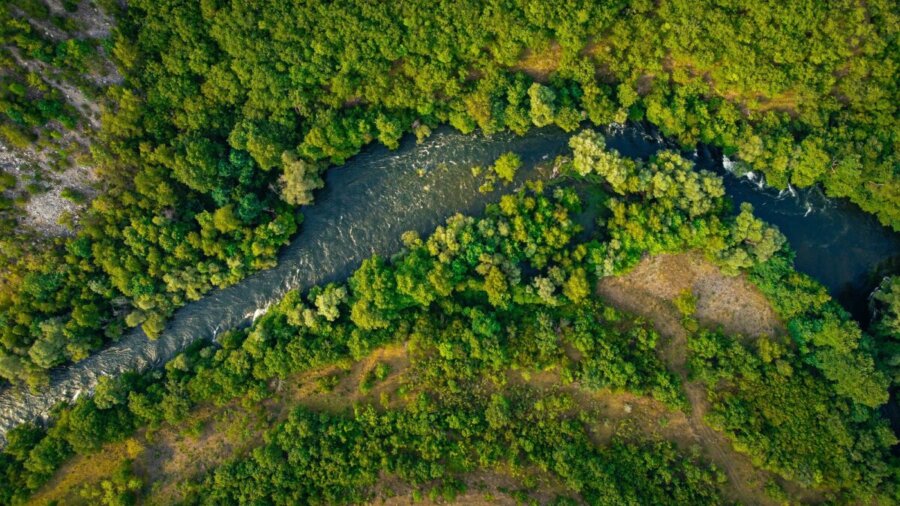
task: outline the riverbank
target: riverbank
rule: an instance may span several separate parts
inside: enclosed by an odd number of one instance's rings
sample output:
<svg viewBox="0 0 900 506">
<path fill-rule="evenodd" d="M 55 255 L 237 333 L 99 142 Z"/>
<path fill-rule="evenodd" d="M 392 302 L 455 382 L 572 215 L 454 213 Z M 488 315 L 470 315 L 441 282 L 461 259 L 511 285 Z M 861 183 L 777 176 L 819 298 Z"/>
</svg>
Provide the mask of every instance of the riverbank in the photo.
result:
<svg viewBox="0 0 900 506">
<path fill-rule="evenodd" d="M 99 377 L 160 366 L 196 340 L 211 339 L 229 329 L 248 324 L 289 290 L 343 279 L 371 254 L 389 255 L 400 249 L 400 235 L 409 229 L 425 235 L 454 213 L 471 214 L 480 212 L 484 205 L 527 179 L 541 176 L 538 166 L 567 151 L 568 134 L 556 128 L 536 129 L 521 137 L 506 132 L 490 136 L 461 134 L 449 128 L 441 128 L 419 145 L 409 135 L 395 152 L 380 146 L 371 146 L 342 166 L 330 170 L 316 204 L 304 209 L 305 219 L 299 236 L 280 253 L 277 267 L 251 275 L 239 283 L 191 303 L 176 312 L 160 338 L 151 341 L 140 331 L 132 331 L 114 344 L 79 363 L 52 371 L 50 386 L 35 394 L 20 386 L 0 392 L 0 435 L 23 421 L 46 416 L 54 405 L 92 391 Z M 796 270 L 811 274 L 849 306 L 867 295 L 865 278 L 887 256 L 900 252 L 900 237 L 879 226 L 876 220 L 847 204 L 824 201 L 806 212 L 816 195 L 805 191 L 788 198 L 738 178 L 725 177 L 726 189 L 734 202 L 753 202 L 758 216 L 782 229 L 797 253 Z M 517 153 L 524 161 L 514 185 L 484 195 L 478 191 L 479 181 L 470 174 L 471 166 L 488 165 L 508 150 Z M 639 126 L 606 129 L 607 144 L 626 156 L 645 158 L 668 145 L 654 130 Z M 702 148 L 694 157 L 697 167 L 724 173 L 720 151 Z"/>
</svg>

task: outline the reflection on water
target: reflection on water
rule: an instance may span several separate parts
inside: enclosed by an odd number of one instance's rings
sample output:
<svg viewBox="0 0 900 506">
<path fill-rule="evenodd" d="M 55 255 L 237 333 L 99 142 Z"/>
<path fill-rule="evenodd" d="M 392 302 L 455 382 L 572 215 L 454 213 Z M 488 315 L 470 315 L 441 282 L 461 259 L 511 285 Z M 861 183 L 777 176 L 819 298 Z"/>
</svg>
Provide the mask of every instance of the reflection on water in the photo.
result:
<svg viewBox="0 0 900 506">
<path fill-rule="evenodd" d="M 326 188 L 317 195 L 316 204 L 304 210 L 305 218 L 300 235 L 282 251 L 276 268 L 252 275 L 236 285 L 215 292 L 178 310 L 160 338 L 151 342 L 139 331 L 131 332 L 116 343 L 77 364 L 52 371 L 51 385 L 36 395 L 15 386 L 0 393 L 0 435 L 22 421 L 46 415 L 54 404 L 92 390 L 99 377 L 161 365 L 195 340 L 214 338 L 217 334 L 255 319 L 289 290 L 344 279 L 366 258 L 375 253 L 386 255 L 399 249 L 401 233 L 410 229 L 425 235 L 454 213 L 475 214 L 507 188 L 485 196 L 477 191 L 479 182 L 470 175 L 470 166 L 491 164 L 502 152 L 515 151 L 524 162 L 516 183 L 543 175 L 537 165 L 565 152 L 569 135 L 555 128 L 536 129 L 521 138 L 505 132 L 491 136 L 464 135 L 444 127 L 418 146 L 409 136 L 398 150 L 392 152 L 380 146 L 372 146 L 326 175 Z M 797 252 L 797 267 L 825 284 L 857 317 L 864 314 L 866 294 L 877 281 L 869 278 L 872 271 L 900 250 L 900 239 L 850 204 L 825 200 L 816 190 L 790 190 L 779 192 L 765 188 L 764 180 L 756 174 L 740 177 L 726 173 L 727 160 L 714 150 L 702 148 L 692 155 L 699 166 L 726 174 L 726 188 L 735 202 L 751 201 L 760 217 L 780 227 Z M 638 126 L 603 128 L 609 145 L 628 157 L 646 157 L 667 145 L 656 131 Z"/>
</svg>

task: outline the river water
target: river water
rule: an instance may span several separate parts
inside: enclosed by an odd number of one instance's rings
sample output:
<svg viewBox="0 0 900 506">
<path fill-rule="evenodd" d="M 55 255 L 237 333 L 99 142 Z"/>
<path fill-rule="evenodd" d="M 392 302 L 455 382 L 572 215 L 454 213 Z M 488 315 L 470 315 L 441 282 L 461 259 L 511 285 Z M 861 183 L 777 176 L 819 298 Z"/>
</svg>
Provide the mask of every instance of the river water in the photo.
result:
<svg viewBox="0 0 900 506">
<path fill-rule="evenodd" d="M 215 292 L 178 310 L 159 339 L 151 341 L 139 330 L 132 331 L 117 342 L 81 362 L 52 371 L 50 385 L 37 394 L 20 387 L 11 387 L 0 393 L 0 437 L 20 422 L 46 416 L 55 404 L 92 391 L 99 377 L 162 365 L 196 339 L 210 339 L 225 330 L 249 323 L 290 290 L 345 279 L 364 259 L 375 253 L 388 255 L 400 249 L 400 235 L 410 229 L 426 235 L 454 213 L 475 214 L 526 179 L 549 176 L 546 166 L 555 156 L 566 152 L 569 135 L 556 128 L 536 129 L 521 137 L 506 132 L 490 136 L 461 134 L 449 128 L 441 128 L 418 146 L 409 135 L 395 152 L 374 144 L 326 175 L 326 188 L 317 195 L 315 204 L 304 209 L 305 220 L 296 239 L 281 252 L 277 267 L 254 274 L 237 284 Z M 816 190 L 782 193 L 758 187 L 759 179 L 733 176 L 723 168 L 729 165 L 717 150 L 703 149 L 691 155 L 700 167 L 718 171 L 726 176 L 726 188 L 735 202 L 751 201 L 760 217 L 780 227 L 797 252 L 797 269 L 817 277 L 857 318 L 865 315 L 866 297 L 878 280 L 875 273 L 900 252 L 900 237 L 881 227 L 875 219 L 849 204 L 825 200 Z M 488 165 L 508 150 L 516 153 L 524 160 L 514 185 L 486 195 L 477 191 L 480 182 L 470 174 L 473 165 Z M 653 130 L 637 126 L 603 129 L 608 145 L 629 157 L 646 157 L 667 145 Z"/>
</svg>

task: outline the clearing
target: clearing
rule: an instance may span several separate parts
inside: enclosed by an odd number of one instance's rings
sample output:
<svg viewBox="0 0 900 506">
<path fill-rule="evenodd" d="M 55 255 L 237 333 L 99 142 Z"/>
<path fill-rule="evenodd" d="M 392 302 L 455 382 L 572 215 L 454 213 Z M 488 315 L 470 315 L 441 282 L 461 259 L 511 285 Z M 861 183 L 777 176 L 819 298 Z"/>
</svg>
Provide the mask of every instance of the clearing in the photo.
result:
<svg viewBox="0 0 900 506">
<path fill-rule="evenodd" d="M 746 504 L 778 504 L 766 495 L 763 488 L 768 481 L 774 480 L 798 500 L 819 500 L 818 494 L 754 467 L 749 457 L 735 450 L 726 436 L 710 428 L 703 420 L 709 408 L 705 385 L 688 379 L 686 340 L 688 335 L 681 323 L 681 316 L 672 301 L 687 289 L 697 298 L 695 316 L 702 326 L 721 329 L 727 334 L 747 340 L 763 336 L 782 337 L 787 333 L 784 326 L 762 293 L 742 275 L 727 276 L 697 253 L 661 255 L 644 259 L 633 270 L 621 276 L 606 278 L 598 283 L 597 292 L 604 300 L 618 308 L 646 318 L 653 323 L 663 338 L 658 351 L 668 367 L 680 376 L 691 407 L 691 412 L 674 420 L 681 429 L 667 437 L 683 445 L 692 439 L 702 447 L 704 456 L 727 473 L 731 486 L 726 489 L 727 497 Z"/>
<path fill-rule="evenodd" d="M 750 504 L 775 504 L 764 492 L 765 484 L 775 479 L 796 499 L 816 499 L 815 494 L 753 467 L 748 457 L 734 450 L 728 438 L 707 426 L 703 419 L 708 407 L 704 385 L 688 381 L 685 350 L 686 334 L 672 300 L 688 288 L 697 298 L 697 318 L 703 324 L 751 339 L 762 335 L 784 336 L 784 328 L 762 294 L 742 276 L 728 277 L 696 253 L 650 257 L 626 275 L 600 281 L 598 294 L 616 307 L 646 317 L 661 332 L 660 354 L 681 377 L 692 408 L 689 413 L 674 411 L 651 399 L 620 391 L 587 391 L 577 384 L 563 385 L 558 370 L 508 372 L 512 384 L 525 384 L 539 391 L 570 394 L 580 409 L 596 413 L 598 421 L 589 431 L 596 444 L 604 444 L 614 436 L 639 435 L 673 441 L 685 452 L 699 451 L 709 461 L 725 472 L 730 480 L 724 491 L 728 499 Z M 273 397 L 255 405 L 236 401 L 223 406 L 204 405 L 197 408 L 177 428 L 167 424 L 155 431 L 142 431 L 132 439 L 108 446 L 93 456 L 72 458 L 33 499 L 30 504 L 43 504 L 53 499 L 77 504 L 79 486 L 106 478 L 125 457 L 134 459 L 133 470 L 146 484 L 144 504 L 171 504 L 181 496 L 180 484 L 260 445 L 263 431 L 284 419 L 298 405 L 326 412 L 344 412 L 356 403 L 398 408 L 405 401 L 398 391 L 411 371 L 406 343 L 380 347 L 360 361 L 328 366 L 272 383 Z M 455 497 L 454 504 L 512 504 L 526 497 L 542 503 L 551 500 L 559 488 L 550 476 L 535 472 L 531 477 L 536 487 L 524 489 L 520 481 L 497 469 L 465 476 L 467 491 Z M 372 492 L 372 504 L 411 504 L 417 496 L 412 488 L 387 475 Z M 382 381 L 367 381 L 376 365 L 388 364 L 390 372 Z M 425 498 L 425 503 L 448 503 L 444 498 Z"/>
</svg>

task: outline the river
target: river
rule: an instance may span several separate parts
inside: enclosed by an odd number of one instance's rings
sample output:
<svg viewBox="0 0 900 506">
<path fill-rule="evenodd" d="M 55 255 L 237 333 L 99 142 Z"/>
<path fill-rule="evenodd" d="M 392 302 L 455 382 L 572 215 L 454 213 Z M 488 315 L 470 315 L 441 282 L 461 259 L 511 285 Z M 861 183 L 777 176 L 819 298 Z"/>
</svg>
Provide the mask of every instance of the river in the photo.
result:
<svg viewBox="0 0 900 506">
<path fill-rule="evenodd" d="M 36 394 L 23 387 L 10 387 L 0 393 L 0 437 L 18 423 L 46 415 L 55 404 L 93 390 L 99 377 L 162 365 L 196 339 L 212 339 L 220 332 L 249 323 L 290 290 L 344 279 L 371 254 L 389 255 L 400 248 L 400 234 L 413 229 L 424 236 L 454 213 L 474 214 L 528 178 L 548 177 L 546 163 L 566 151 L 569 135 L 556 128 L 535 129 L 521 137 L 509 133 L 464 135 L 444 126 L 419 145 L 408 135 L 398 150 L 390 151 L 379 145 L 369 146 L 342 166 L 328 171 L 325 189 L 317 194 L 315 204 L 304 209 L 305 219 L 297 238 L 281 251 L 277 267 L 251 275 L 236 285 L 214 292 L 177 310 L 159 339 L 151 341 L 139 330 L 131 331 L 115 343 L 79 363 L 51 371 L 50 385 Z M 820 280 L 857 318 L 865 318 L 867 296 L 878 280 L 877 273 L 896 260 L 900 247 L 900 235 L 892 233 L 850 204 L 825 200 L 817 190 L 779 192 L 761 187 L 757 178 L 738 177 L 725 171 L 720 151 L 705 148 L 692 155 L 698 166 L 725 174 L 726 188 L 735 203 L 750 201 L 762 219 L 779 226 L 797 252 L 796 268 Z M 603 129 L 608 145 L 628 157 L 646 157 L 668 145 L 654 130 L 638 126 Z M 514 185 L 485 195 L 478 192 L 479 181 L 470 174 L 473 165 L 488 165 L 508 150 L 516 153 L 524 160 Z"/>
</svg>

